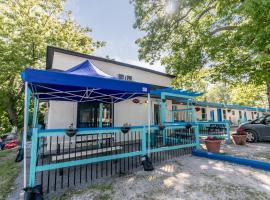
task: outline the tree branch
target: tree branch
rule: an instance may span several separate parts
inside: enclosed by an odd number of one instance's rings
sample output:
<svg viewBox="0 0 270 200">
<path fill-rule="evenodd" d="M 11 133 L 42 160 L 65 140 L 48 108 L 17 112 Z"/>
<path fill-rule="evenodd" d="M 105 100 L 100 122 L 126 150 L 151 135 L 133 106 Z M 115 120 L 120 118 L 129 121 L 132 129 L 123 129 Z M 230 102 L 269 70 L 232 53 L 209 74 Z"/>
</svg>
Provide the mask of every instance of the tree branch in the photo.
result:
<svg viewBox="0 0 270 200">
<path fill-rule="evenodd" d="M 186 18 L 192 10 L 192 8 L 190 8 L 187 12 L 187 13 L 182 16 L 178 19 L 176 20 L 176 24 L 179 25 L 179 22 Z"/>
<path fill-rule="evenodd" d="M 200 13 L 198 17 L 197 16 L 197 21 L 199 21 L 207 12 L 216 7 L 216 4 L 214 4 L 214 5 L 209 7 Z"/>
<path fill-rule="evenodd" d="M 214 30 L 209 33 L 212 35 L 213 35 L 219 32 L 224 31 L 228 31 L 236 29 L 238 26 L 223 26 L 225 27 L 221 27 Z"/>
</svg>

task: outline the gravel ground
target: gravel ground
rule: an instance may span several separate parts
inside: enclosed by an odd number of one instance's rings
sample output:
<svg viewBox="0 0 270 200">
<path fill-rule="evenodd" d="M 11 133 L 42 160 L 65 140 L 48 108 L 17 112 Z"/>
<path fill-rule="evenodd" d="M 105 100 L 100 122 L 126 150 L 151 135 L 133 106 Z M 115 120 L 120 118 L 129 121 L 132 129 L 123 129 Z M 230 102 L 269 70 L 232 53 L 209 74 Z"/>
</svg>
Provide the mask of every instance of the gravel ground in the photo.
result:
<svg viewBox="0 0 270 200">
<path fill-rule="evenodd" d="M 140 171 L 128 176 L 118 178 L 114 178 L 109 182 L 97 185 L 92 185 L 87 189 L 66 195 L 64 199 L 117 199 L 183 199 L 192 200 L 196 199 L 205 200 L 225 200 L 229 199 L 246 200 L 259 200 L 270 199 L 270 173 L 264 171 L 238 165 L 191 156 L 182 156 L 182 157 L 172 160 L 159 166 L 155 166 L 155 170 L 151 172 Z M 222 149 L 222 153 L 226 153 L 243 157 L 267 161 L 270 161 L 269 153 L 270 147 L 270 143 L 259 143 L 255 144 L 248 144 L 245 146 L 227 145 L 223 145 Z"/>
</svg>

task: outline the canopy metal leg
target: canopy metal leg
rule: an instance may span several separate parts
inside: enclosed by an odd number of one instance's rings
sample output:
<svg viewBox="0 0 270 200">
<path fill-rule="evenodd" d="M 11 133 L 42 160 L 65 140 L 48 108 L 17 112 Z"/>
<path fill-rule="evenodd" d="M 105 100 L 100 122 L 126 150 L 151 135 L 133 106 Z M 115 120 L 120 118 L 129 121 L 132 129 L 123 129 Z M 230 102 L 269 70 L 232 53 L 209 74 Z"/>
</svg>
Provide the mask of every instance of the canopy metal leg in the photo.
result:
<svg viewBox="0 0 270 200">
<path fill-rule="evenodd" d="M 24 158 L 23 168 L 24 174 L 24 183 L 23 181 L 24 189 L 27 185 L 27 147 L 26 145 L 27 141 L 27 137 L 28 119 L 28 113 L 30 101 L 30 91 L 28 87 L 28 82 L 25 82 L 25 90 L 24 107 L 24 123 L 23 136 L 23 140 Z"/>
</svg>

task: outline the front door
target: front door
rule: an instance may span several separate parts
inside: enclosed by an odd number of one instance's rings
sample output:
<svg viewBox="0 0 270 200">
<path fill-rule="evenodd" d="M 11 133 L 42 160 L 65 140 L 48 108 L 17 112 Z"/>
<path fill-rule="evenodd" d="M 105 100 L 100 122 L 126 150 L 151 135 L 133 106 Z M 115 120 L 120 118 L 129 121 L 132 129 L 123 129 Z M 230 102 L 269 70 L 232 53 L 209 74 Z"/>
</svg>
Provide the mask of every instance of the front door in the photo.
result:
<svg viewBox="0 0 270 200">
<path fill-rule="evenodd" d="M 222 113 L 221 109 L 217 109 L 218 121 L 218 122 L 222 122 Z"/>
</svg>

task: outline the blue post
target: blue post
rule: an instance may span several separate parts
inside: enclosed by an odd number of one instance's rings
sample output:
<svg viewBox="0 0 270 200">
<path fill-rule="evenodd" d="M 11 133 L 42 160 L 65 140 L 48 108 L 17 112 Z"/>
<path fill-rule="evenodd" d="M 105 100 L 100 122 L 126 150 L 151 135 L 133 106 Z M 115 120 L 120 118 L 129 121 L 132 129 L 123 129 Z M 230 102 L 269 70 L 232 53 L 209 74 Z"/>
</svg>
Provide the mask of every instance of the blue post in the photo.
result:
<svg viewBox="0 0 270 200">
<path fill-rule="evenodd" d="M 196 124 L 195 125 L 194 129 L 195 135 L 195 137 L 196 149 L 200 149 L 200 143 L 199 139 L 200 139 L 199 133 L 200 135 L 199 130 L 199 124 L 196 123 L 196 114 L 195 109 L 192 103 L 193 102 L 190 102 L 191 100 L 189 100 L 189 104 L 190 103 L 191 103 L 191 106 L 192 110 L 191 108 L 192 118 L 191 116 L 192 120 L 192 123 Z"/>
<path fill-rule="evenodd" d="M 142 155 L 146 155 L 147 153 L 147 131 L 145 125 L 142 129 L 142 133 L 141 131 L 142 137 L 141 143 L 142 149 Z M 150 148 L 149 146 L 148 148 Z"/>
<path fill-rule="evenodd" d="M 31 152 L 30 163 L 29 180 L 29 187 L 34 187 L 35 185 L 36 166 L 37 159 L 38 143 L 38 130 L 37 128 L 33 128 L 32 137 Z M 25 157 L 24 159 L 26 159 Z"/>
<path fill-rule="evenodd" d="M 164 94 L 162 92 L 161 95 L 161 122 L 163 126 L 166 121 L 166 99 Z M 162 131 L 163 139 L 163 145 L 166 145 L 166 130 L 164 130 Z"/>
<path fill-rule="evenodd" d="M 200 143 L 199 138 L 200 140 L 199 133 L 199 124 L 196 124 L 194 128 L 195 133 L 195 137 L 196 149 L 199 150 L 200 148 Z"/>
<path fill-rule="evenodd" d="M 227 137 L 226 143 L 229 144 L 231 143 L 230 134 L 230 126 L 228 122 L 227 121 L 225 125 L 226 129 Z"/>
<path fill-rule="evenodd" d="M 103 103 L 100 103 L 99 106 L 99 127 L 102 127 L 102 121 L 103 107 Z"/>
<path fill-rule="evenodd" d="M 164 124 L 164 123 L 166 120 L 166 101 L 165 96 L 162 92 L 161 97 L 161 122 L 163 126 Z"/>
<path fill-rule="evenodd" d="M 38 100 L 35 96 L 34 99 L 34 108 L 32 122 L 32 127 L 35 128 L 37 127 L 38 121 Z"/>
</svg>

